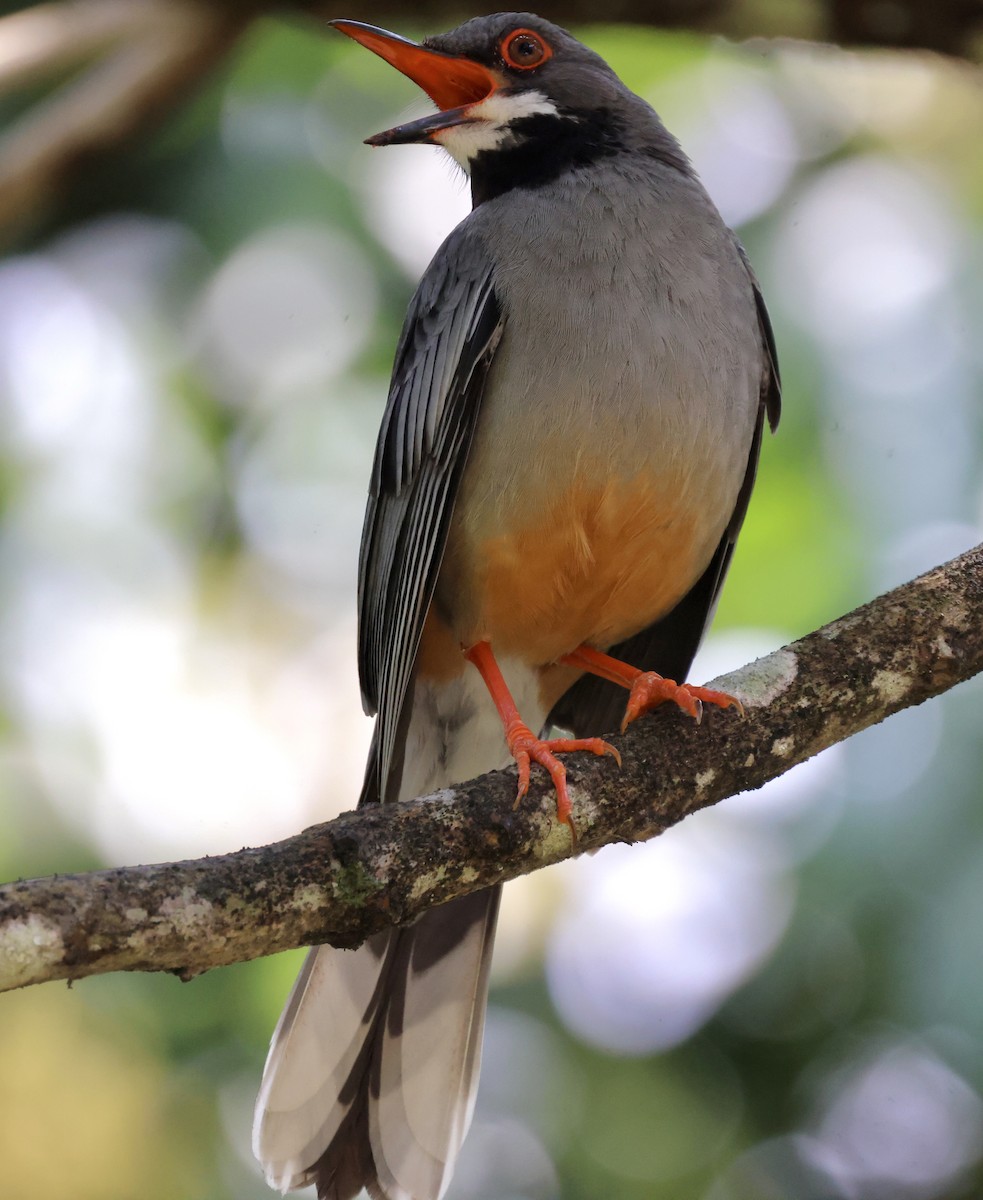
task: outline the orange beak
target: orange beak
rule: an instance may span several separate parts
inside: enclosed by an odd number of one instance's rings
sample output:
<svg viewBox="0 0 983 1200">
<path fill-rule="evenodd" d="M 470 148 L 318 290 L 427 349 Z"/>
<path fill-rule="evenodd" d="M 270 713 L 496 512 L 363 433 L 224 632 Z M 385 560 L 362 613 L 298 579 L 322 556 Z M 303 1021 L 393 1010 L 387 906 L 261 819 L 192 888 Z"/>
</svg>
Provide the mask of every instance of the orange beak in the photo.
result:
<svg viewBox="0 0 983 1200">
<path fill-rule="evenodd" d="M 469 105 L 485 99 L 500 83 L 488 69 L 469 59 L 457 57 L 433 50 L 371 25 L 349 20 L 333 20 L 330 25 L 381 57 L 414 82 L 444 111 Z"/>
</svg>

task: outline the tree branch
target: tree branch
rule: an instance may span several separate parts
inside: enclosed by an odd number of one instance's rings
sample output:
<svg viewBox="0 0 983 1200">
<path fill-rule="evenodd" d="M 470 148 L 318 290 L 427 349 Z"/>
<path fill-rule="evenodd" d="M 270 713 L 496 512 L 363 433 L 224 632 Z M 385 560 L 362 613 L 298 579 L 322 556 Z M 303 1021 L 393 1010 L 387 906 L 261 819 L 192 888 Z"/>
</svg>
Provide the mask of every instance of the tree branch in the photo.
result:
<svg viewBox="0 0 983 1200">
<path fill-rule="evenodd" d="M 557 823 L 551 789 L 538 779 L 520 808 L 514 809 L 515 771 L 508 769 L 416 801 L 351 812 L 274 845 L 200 860 L 23 881 L 0 887 L 0 990 L 118 970 L 167 970 L 187 979 L 210 968 L 321 941 L 350 948 L 386 925 L 408 921 L 434 904 L 570 857 L 575 851 L 567 828 Z M 623 753 L 624 767 L 582 755 L 567 760 L 580 851 L 652 838 L 690 813 L 740 791 L 757 788 L 801 761 L 904 708 L 920 703 L 983 671 L 983 552 L 983 545 L 716 683 L 743 699 L 747 716 L 711 711 L 701 726 L 668 707 L 633 726 L 628 735 L 613 739 Z"/>
<path fill-rule="evenodd" d="M 0 139 L 0 230 L 7 240 L 46 213 L 58 200 L 70 180 L 99 155 L 142 132 L 191 95 L 203 78 L 225 58 L 253 17 L 252 8 L 243 13 L 193 0 L 129 0 L 125 7 L 116 0 L 81 0 L 73 4 L 46 5 L 0 18 L 0 92 L 40 80 L 94 54 L 96 60 L 30 108 Z M 115 10 L 129 7 L 124 16 Z"/>
</svg>

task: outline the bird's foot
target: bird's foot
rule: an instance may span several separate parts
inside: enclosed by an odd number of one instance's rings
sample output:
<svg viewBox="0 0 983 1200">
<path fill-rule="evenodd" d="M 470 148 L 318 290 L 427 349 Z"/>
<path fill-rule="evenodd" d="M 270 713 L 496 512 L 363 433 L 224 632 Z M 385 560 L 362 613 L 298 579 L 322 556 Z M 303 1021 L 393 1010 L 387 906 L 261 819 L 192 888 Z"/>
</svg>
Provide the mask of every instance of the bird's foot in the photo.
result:
<svg viewBox="0 0 983 1200">
<path fill-rule="evenodd" d="M 515 803 L 516 808 L 529 788 L 531 763 L 536 762 L 548 771 L 553 782 L 557 798 L 557 818 L 570 827 L 572 834 L 576 836 L 571 815 L 571 805 L 567 788 L 565 767 L 556 755 L 582 750 L 600 756 L 610 756 L 621 766 L 621 756 L 615 747 L 599 738 L 574 739 L 562 738 L 540 739 L 520 720 L 516 718 L 507 723 L 505 731 L 508 748 L 518 766 L 519 784 Z"/>
<path fill-rule="evenodd" d="M 743 716 L 744 710 L 739 699 L 727 693 L 695 685 L 679 684 L 654 672 L 640 672 L 631 684 L 629 699 L 621 725 L 622 732 L 638 717 L 665 702 L 674 703 L 698 722 L 702 721 L 703 705 L 708 704 L 722 708 L 735 707 Z"/>
<path fill-rule="evenodd" d="M 638 717 L 665 702 L 673 702 L 699 722 L 702 718 L 703 704 L 709 704 L 721 708 L 734 707 L 743 715 L 743 706 L 737 698 L 721 691 L 688 684 L 679 684 L 652 671 L 642 671 L 587 645 L 583 645 L 560 660 L 566 664 L 589 672 L 628 689 L 630 694 L 621 728 L 622 732 Z"/>
<path fill-rule="evenodd" d="M 558 819 L 569 827 L 575 845 L 577 838 L 566 780 L 566 769 L 556 756 L 562 753 L 585 751 L 600 756 L 611 756 L 621 766 L 620 754 L 613 746 L 599 738 L 571 739 L 563 738 L 541 739 L 523 722 L 487 641 L 481 641 L 464 650 L 465 657 L 477 668 L 483 679 L 502 721 L 508 748 L 518 767 L 519 782 L 516 799 L 516 808 L 528 789 L 532 762 L 538 763 L 549 772 L 556 792 Z"/>
</svg>

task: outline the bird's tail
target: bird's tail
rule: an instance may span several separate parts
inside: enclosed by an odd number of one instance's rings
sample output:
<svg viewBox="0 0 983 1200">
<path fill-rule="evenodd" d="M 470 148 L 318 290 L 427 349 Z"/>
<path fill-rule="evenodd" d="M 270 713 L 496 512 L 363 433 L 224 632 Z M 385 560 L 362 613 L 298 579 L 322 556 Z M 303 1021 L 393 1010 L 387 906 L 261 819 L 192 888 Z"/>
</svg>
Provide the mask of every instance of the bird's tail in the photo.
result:
<svg viewBox="0 0 983 1200">
<path fill-rule="evenodd" d="M 389 1200 L 439 1200 L 449 1182 L 455 1160 L 470 1123 L 478 1079 L 490 960 L 500 895 L 497 887 L 452 901 L 427 913 L 412 926 L 375 935 L 355 952 L 319 947 L 309 953 L 274 1033 L 256 1108 L 252 1145 L 272 1187 L 285 1191 L 316 1182 L 319 1200 L 351 1200 L 364 1186 L 373 1197 Z"/>
</svg>

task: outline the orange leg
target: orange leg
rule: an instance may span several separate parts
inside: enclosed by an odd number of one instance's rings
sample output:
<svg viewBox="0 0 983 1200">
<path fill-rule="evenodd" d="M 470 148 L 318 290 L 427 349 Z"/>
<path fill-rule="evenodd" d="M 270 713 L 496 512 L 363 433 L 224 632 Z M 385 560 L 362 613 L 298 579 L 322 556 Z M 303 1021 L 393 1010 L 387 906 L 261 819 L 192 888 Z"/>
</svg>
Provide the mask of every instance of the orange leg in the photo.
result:
<svg viewBox="0 0 983 1200">
<path fill-rule="evenodd" d="M 743 707 L 737 698 L 723 692 L 688 684 L 678 684 L 652 671 L 643 671 L 622 662 L 587 645 L 582 645 L 559 661 L 565 664 L 584 670 L 628 689 L 630 694 L 621 728 L 622 732 L 639 716 L 666 701 L 673 702 L 698 721 L 702 718 L 702 704 L 710 704 L 723 708 L 734 706 L 743 714 Z"/>
<path fill-rule="evenodd" d="M 488 642 L 482 640 L 464 651 L 466 657 L 478 669 L 495 705 L 504 727 L 507 745 L 518 766 L 519 780 L 516 807 L 528 790 L 531 762 L 536 762 L 546 768 L 553 781 L 557 797 L 557 816 L 560 821 L 569 825 L 573 834 L 571 807 L 566 782 L 566 770 L 555 754 L 581 750 L 598 755 L 610 755 L 620 764 L 620 755 L 614 747 L 599 738 L 579 739 L 540 739 L 523 723 Z"/>
</svg>

